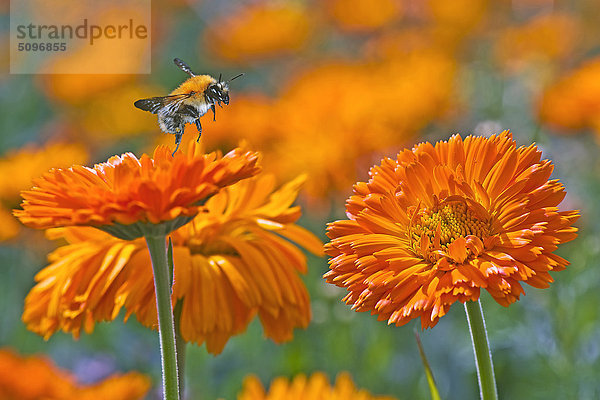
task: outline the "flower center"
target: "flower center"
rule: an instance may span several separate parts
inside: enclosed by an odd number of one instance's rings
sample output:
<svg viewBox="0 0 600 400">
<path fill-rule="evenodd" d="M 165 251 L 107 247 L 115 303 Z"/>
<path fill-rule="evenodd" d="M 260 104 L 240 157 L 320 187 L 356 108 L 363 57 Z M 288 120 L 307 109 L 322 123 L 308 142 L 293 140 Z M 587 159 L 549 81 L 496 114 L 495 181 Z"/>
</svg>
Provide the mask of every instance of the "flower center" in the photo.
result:
<svg viewBox="0 0 600 400">
<path fill-rule="evenodd" d="M 474 236 L 482 240 L 489 235 L 489 221 L 476 212 L 463 201 L 452 201 L 437 205 L 432 209 L 426 209 L 416 210 L 410 230 L 410 237 L 413 249 L 424 257 L 432 261 L 439 259 L 457 239 Z"/>
</svg>

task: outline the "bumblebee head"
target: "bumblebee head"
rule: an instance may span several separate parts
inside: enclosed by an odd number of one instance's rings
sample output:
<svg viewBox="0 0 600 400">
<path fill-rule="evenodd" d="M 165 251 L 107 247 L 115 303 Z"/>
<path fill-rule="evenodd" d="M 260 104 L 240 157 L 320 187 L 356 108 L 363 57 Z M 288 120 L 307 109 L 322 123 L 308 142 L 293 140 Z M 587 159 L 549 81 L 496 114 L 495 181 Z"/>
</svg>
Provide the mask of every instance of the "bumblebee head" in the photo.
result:
<svg viewBox="0 0 600 400">
<path fill-rule="evenodd" d="M 217 103 L 220 105 L 221 101 L 222 102 L 227 105 L 229 104 L 229 88 L 227 83 L 222 81 L 220 80 L 208 86 L 205 92 L 206 97 L 213 103 Z"/>
<path fill-rule="evenodd" d="M 242 76 L 243 73 L 235 76 L 226 81 L 221 81 L 221 74 L 218 80 L 207 87 L 205 94 L 208 100 L 213 103 L 218 103 L 220 107 L 222 101 L 225 105 L 229 105 L 229 88 L 228 83 Z"/>
</svg>

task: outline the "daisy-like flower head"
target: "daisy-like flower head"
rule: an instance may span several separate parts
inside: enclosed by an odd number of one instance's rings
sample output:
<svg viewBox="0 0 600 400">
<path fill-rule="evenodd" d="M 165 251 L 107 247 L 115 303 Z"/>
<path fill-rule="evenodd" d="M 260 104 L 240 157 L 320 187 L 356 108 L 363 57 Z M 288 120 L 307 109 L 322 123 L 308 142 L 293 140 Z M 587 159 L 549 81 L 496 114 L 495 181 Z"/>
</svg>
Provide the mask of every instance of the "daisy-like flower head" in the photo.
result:
<svg viewBox="0 0 600 400">
<path fill-rule="evenodd" d="M 356 388 L 349 374 L 347 373 L 340 373 L 336 379 L 335 385 L 331 385 L 325 375 L 320 371 L 308 377 L 302 374 L 295 377 L 290 381 L 282 377 L 274 379 L 268 391 L 266 391 L 258 378 L 254 376 L 247 377 L 244 381 L 242 392 L 238 396 L 238 400 L 395 400 L 392 397 L 371 395 L 368 391 Z"/>
<path fill-rule="evenodd" d="M 204 201 L 223 187 L 254 175 L 260 170 L 257 164 L 258 154 L 238 148 L 223 156 L 217 153 L 202 154 L 199 145 L 192 143 L 188 154 L 177 153 L 172 158 L 170 148 L 158 145 L 152 158 L 145 154 L 139 159 L 130 153 L 112 157 L 106 162 L 96 165 L 92 168 L 77 165 L 66 169 L 53 169 L 34 181 L 35 187 L 23 192 L 22 210 L 15 210 L 14 214 L 27 226 L 41 229 L 64 226 L 82 225 L 100 228 L 120 238 L 129 239 L 140 237 L 152 230 L 151 234 L 165 234 L 190 221 L 198 212 Z"/>
<path fill-rule="evenodd" d="M 138 400 L 144 398 L 151 386 L 150 378 L 135 372 L 120 375 L 114 375 L 101 382 L 91 385 L 81 385 L 76 382 L 73 376 L 66 371 L 58 369 L 51 361 L 39 356 L 22 357 L 7 349 L 0 349 L 0 399 L 37 400 L 41 399 L 64 400 L 81 400 L 104 399 L 108 398 L 116 400 Z"/>
<path fill-rule="evenodd" d="M 260 175 L 225 188 L 206 202 L 204 210 L 195 219 L 172 234 L 174 262 L 173 304 L 181 302 L 180 331 L 185 341 L 200 343 L 206 342 L 208 351 L 215 354 L 220 353 L 230 337 L 245 331 L 251 320 L 258 314 L 267 336 L 278 342 L 291 340 L 294 327 L 306 327 L 310 319 L 310 305 L 307 291 L 298 274 L 306 271 L 306 259 L 302 252 L 292 241 L 316 254 L 322 254 L 322 244 L 314 235 L 294 223 L 300 216 L 300 208 L 292 205 L 304 180 L 302 176 L 273 192 L 275 180 L 271 175 Z M 26 298 L 23 319 L 29 329 L 47 338 L 59 329 L 78 336 L 82 330 L 92 332 L 95 322 L 115 319 L 123 306 L 128 317 L 133 313 L 142 324 L 155 328 L 157 321 L 152 272 L 148 250 L 142 238 L 131 241 L 119 240 L 96 229 L 85 227 L 50 229 L 49 237 L 66 239 L 68 244 L 57 249 L 49 257 L 51 264 L 36 275 L 37 284 Z"/>
<path fill-rule="evenodd" d="M 331 256 L 327 281 L 349 290 L 344 300 L 358 311 L 368 311 L 391 324 L 402 325 L 420 316 L 422 328 L 434 326 L 455 301 L 476 301 L 482 288 L 486 289 L 499 304 L 507 306 L 517 300 L 524 291 L 520 282 L 525 282 L 535 287 L 546 288 L 553 279 L 548 272 L 564 269 L 568 262 L 553 253 L 558 245 L 576 238 L 577 229 L 571 225 L 579 218 L 578 211 L 559 211 L 558 206 L 566 194 L 563 185 L 556 180 L 549 180 L 553 167 L 550 161 L 541 159 L 541 152 L 533 145 L 517 148 L 511 134 L 507 131 L 489 138 L 469 136 L 464 140 L 458 135 L 435 145 L 426 142 L 399 153 L 396 159 L 383 159 L 381 165 L 371 168 L 369 182 L 357 183 L 346 207 L 349 220 L 332 222 L 327 229 L 331 243 L 326 244 L 326 253 Z"/>
</svg>

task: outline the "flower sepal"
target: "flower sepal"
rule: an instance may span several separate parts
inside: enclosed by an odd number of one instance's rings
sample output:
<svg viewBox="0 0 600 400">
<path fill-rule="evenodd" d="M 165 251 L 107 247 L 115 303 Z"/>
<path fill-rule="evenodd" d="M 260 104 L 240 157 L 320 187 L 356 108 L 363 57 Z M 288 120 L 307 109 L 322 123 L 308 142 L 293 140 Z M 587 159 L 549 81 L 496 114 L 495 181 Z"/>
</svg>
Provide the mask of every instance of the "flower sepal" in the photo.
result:
<svg viewBox="0 0 600 400">
<path fill-rule="evenodd" d="M 116 222 L 110 225 L 105 225 L 97 226 L 95 227 L 111 235 L 123 240 L 132 240 L 143 237 L 148 237 L 165 236 L 190 222 L 195 216 L 184 216 L 182 215 L 171 220 L 162 222 L 157 224 L 146 222 L 138 222 L 131 224 L 123 224 Z"/>
</svg>

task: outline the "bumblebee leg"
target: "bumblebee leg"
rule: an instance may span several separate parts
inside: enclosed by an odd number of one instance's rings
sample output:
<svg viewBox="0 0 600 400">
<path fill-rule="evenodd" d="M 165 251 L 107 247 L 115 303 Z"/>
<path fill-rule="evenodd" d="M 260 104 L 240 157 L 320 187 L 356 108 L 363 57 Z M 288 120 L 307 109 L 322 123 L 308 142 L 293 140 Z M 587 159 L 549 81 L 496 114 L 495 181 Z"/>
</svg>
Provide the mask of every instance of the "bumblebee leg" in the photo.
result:
<svg viewBox="0 0 600 400">
<path fill-rule="evenodd" d="M 197 128 L 199 133 L 197 140 L 197 142 L 199 142 L 202 132 L 202 127 L 200 121 L 200 119 L 196 119 L 195 122 Z"/>
<path fill-rule="evenodd" d="M 213 121 L 216 121 L 216 110 L 214 102 L 212 105 L 211 103 L 211 107 L 213 114 Z"/>
<path fill-rule="evenodd" d="M 176 147 L 172 154 L 172 156 L 174 156 L 178 149 L 181 142 L 182 136 L 182 135 L 178 134 L 180 135 L 176 135 L 176 139 L 175 144 L 176 142 Z"/>
<path fill-rule="evenodd" d="M 175 131 L 176 131 L 175 136 L 175 141 L 176 147 L 172 154 L 172 156 L 174 156 L 178 149 L 181 142 L 184 131 L 184 125 L 180 125 L 182 126 L 176 128 Z"/>
</svg>

